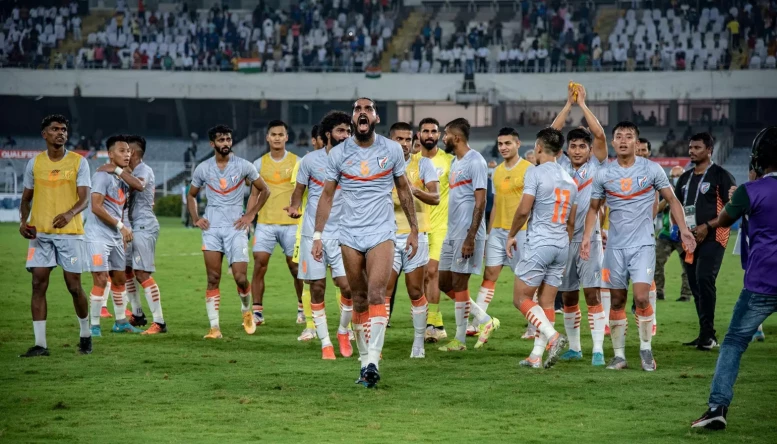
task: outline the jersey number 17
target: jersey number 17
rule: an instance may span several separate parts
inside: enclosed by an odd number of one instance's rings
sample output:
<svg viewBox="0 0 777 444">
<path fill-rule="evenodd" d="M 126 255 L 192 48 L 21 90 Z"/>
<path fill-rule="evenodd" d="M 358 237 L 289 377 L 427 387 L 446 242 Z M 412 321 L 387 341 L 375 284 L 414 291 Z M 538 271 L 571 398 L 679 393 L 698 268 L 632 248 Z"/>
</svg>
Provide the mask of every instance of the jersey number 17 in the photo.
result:
<svg viewBox="0 0 777 444">
<path fill-rule="evenodd" d="M 570 206 L 570 190 L 566 189 L 555 188 L 554 190 L 556 201 L 555 199 L 554 211 L 552 219 L 552 223 L 565 223 L 567 212 Z"/>
</svg>

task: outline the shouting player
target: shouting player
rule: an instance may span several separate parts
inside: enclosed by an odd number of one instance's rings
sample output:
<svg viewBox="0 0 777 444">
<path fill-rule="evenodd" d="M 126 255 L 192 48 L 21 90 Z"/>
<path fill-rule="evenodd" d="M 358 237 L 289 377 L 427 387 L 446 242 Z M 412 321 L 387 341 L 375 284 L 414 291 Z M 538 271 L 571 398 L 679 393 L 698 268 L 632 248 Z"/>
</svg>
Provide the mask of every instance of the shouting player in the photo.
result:
<svg viewBox="0 0 777 444">
<path fill-rule="evenodd" d="M 391 271 L 396 228 L 391 195 L 395 185 L 403 209 L 409 221 L 411 231 L 406 242 L 410 260 L 418 251 L 418 231 L 410 185 L 405 173 L 405 163 L 401 149 L 397 143 L 375 133 L 375 126 L 379 120 L 374 100 L 360 97 L 353 105 L 352 118 L 355 135 L 331 150 L 329 154 L 324 187 L 316 214 L 312 253 L 315 260 L 323 261 L 324 251 L 322 234 L 331 210 L 337 185 L 341 186 L 342 205 L 340 223 L 340 242 L 346 274 L 353 298 L 353 324 L 360 356 L 361 370 L 358 382 L 368 387 L 374 387 L 380 379 L 378 366 L 386 329 L 387 315 L 384 296 Z"/>
<path fill-rule="evenodd" d="M 329 335 L 325 309 L 326 267 L 330 266 L 334 283 L 341 291 L 340 303 L 343 309 L 337 335 L 340 352 L 343 357 L 351 357 L 352 351 L 348 331 L 348 325 L 351 321 L 352 305 L 350 290 L 343 265 L 339 236 L 339 226 L 342 203 L 340 192 L 336 191 L 333 199 L 332 208 L 321 237 L 324 249 L 323 260 L 314 260 L 311 254 L 312 249 L 316 211 L 324 185 L 329 152 L 351 135 L 351 117 L 343 112 L 333 111 L 326 115 L 319 126 L 319 133 L 326 148 L 317 150 L 304 156 L 300 164 L 290 205 L 285 208 L 289 216 L 293 218 L 303 217 L 301 230 L 299 278 L 305 281 L 310 287 L 312 321 L 314 322 L 314 331 L 321 341 L 323 360 L 335 360 L 334 349 Z M 303 194 L 307 189 L 308 193 L 304 214 L 300 211 Z"/>
<path fill-rule="evenodd" d="M 247 334 L 253 334 L 257 328 L 251 310 L 252 295 L 250 285 L 247 278 L 248 254 L 248 242 L 247 231 L 256 214 L 266 202 L 270 192 L 267 186 L 251 163 L 232 154 L 232 130 L 224 125 L 218 125 L 207 131 L 210 143 L 215 155 L 198 165 L 193 174 L 191 187 L 187 199 L 188 210 L 195 226 L 202 230 L 203 243 L 202 247 L 207 275 L 206 308 L 211 328 L 204 338 L 209 339 L 222 339 L 219 323 L 220 292 L 219 287 L 222 269 L 222 262 L 224 255 L 232 269 L 242 306 L 243 326 Z M 258 192 L 251 205 L 243 214 L 243 185 L 247 179 Z M 196 199 L 202 187 L 206 187 L 207 204 L 204 217 L 200 218 Z"/>
<path fill-rule="evenodd" d="M 68 138 L 68 121 L 63 115 L 50 115 L 43 119 L 41 125 L 41 133 L 47 149 L 28 161 L 24 174 L 20 213 L 20 234 L 29 241 L 26 268 L 32 275 L 32 291 L 31 306 L 35 343 L 22 357 L 49 356 L 46 335 L 47 304 L 46 298 L 51 270 L 58 265 L 63 268 L 63 276 L 68 291 L 71 295 L 80 328 L 79 353 L 86 354 L 92 353 L 92 341 L 89 327 L 88 304 L 81 283 L 81 276 L 85 255 L 83 238 L 84 230 L 81 213 L 87 208 L 87 200 L 91 186 L 89 166 L 85 158 L 64 148 Z"/>
<path fill-rule="evenodd" d="M 397 240 L 394 250 L 393 272 L 390 278 L 386 294 L 387 300 L 394 293 L 399 274 L 404 271 L 406 287 L 411 301 L 411 314 L 414 330 L 414 338 L 410 358 L 425 358 L 424 340 L 427 318 L 427 300 L 424 294 L 424 276 L 429 257 L 428 233 L 430 224 L 428 208 L 439 204 L 438 179 L 437 174 L 431 161 L 420 154 L 412 154 L 413 133 L 410 124 L 403 122 L 397 122 L 390 127 L 390 138 L 400 144 L 406 165 L 406 173 L 413 193 L 419 234 L 418 241 L 418 250 L 412 258 L 406 248 L 406 242 L 411 230 L 408 220 L 404 215 L 396 190 L 393 195 L 395 216 L 397 223 Z"/>
<path fill-rule="evenodd" d="M 627 367 L 625 352 L 625 330 L 628 323 L 624 309 L 627 298 L 629 278 L 633 283 L 640 344 L 641 368 L 646 371 L 654 371 L 656 367 L 651 345 L 654 312 L 649 300 L 649 293 L 655 265 L 655 240 L 653 224 L 654 189 L 669 203 L 672 215 L 678 223 L 683 242 L 687 251 L 693 251 L 695 247 L 694 237 L 685 224 L 683 209 L 675 197 L 665 173 L 659 165 L 636 155 L 639 131 L 635 124 L 624 120 L 614 127 L 612 144 L 617 156 L 617 161 L 606 164 L 597 173 L 592 184 L 591 199 L 581 246 L 581 257 L 585 260 L 591 259 L 592 241 L 594 229 L 598 226 L 597 219 L 602 204 L 606 203 L 609 209 L 610 229 L 602 266 L 603 286 L 610 289 L 611 307 L 609 322 L 614 355 L 606 368 L 619 370 Z"/>
<path fill-rule="evenodd" d="M 127 212 L 133 235 L 133 241 L 127 248 L 127 285 L 128 299 L 132 302 L 135 321 L 132 325 L 145 325 L 147 321 L 141 307 L 140 296 L 130 294 L 131 287 L 135 289 L 133 277 L 140 283 L 153 318 L 153 322 L 149 328 L 141 334 L 148 335 L 168 332 L 162 310 L 160 289 L 151 275 L 155 272 L 155 255 L 156 245 L 159 235 L 159 224 L 153 210 L 155 191 L 155 176 L 153 171 L 143 160 L 146 148 L 146 141 L 142 136 L 130 135 L 125 138 L 132 152 L 129 165 L 132 171 L 132 175 L 139 180 L 142 186 L 142 190 L 133 190 L 130 194 Z"/>
<path fill-rule="evenodd" d="M 576 128 L 567 133 L 567 156 L 571 164 L 567 172 L 573 179 L 577 187 L 578 203 L 574 225 L 574 235 L 570 243 L 569 256 L 560 289 L 563 293 L 564 326 L 569 342 L 569 350 L 561 356 L 561 360 L 580 360 L 583 356 L 580 340 L 580 330 L 581 312 L 579 306 L 579 290 L 582 285 L 585 300 L 588 310 L 588 321 L 593 341 L 592 366 L 605 366 L 603 350 L 605 315 L 600 296 L 602 258 L 603 254 L 600 225 L 597 219 L 592 236 L 591 258 L 585 261 L 580 258 L 580 250 L 586 217 L 590 203 L 591 184 L 596 173 L 607 159 L 607 148 L 606 135 L 599 121 L 585 104 L 586 90 L 581 84 L 576 87 L 569 87 L 567 102 L 554 121 L 552 127 L 561 131 L 573 104 L 578 104 L 590 129 Z"/>
<path fill-rule="evenodd" d="M 495 293 L 495 284 L 504 265 L 513 270 L 525 246 L 526 238 L 526 225 L 522 226 L 516 237 L 518 244 L 518 254 L 514 255 L 512 259 L 507 257 L 506 250 L 507 235 L 512 223 L 513 217 L 522 198 L 525 174 L 534 165 L 517 155 L 521 144 L 518 132 L 512 128 L 507 127 L 500 130 L 497 139 L 497 147 L 504 161 L 495 168 L 492 177 L 494 196 L 494 202 L 488 227 L 489 231 L 485 255 L 486 264 L 483 281 L 479 290 L 476 303 L 482 310 L 486 311 Z M 467 326 L 467 335 L 477 335 L 479 326 L 476 322 Z"/>
<path fill-rule="evenodd" d="M 126 318 L 125 308 L 127 304 L 126 284 L 126 247 L 133 239 L 133 232 L 122 221 L 125 205 L 131 189 L 142 190 L 142 183 L 128 170 L 131 152 L 125 136 L 112 136 L 105 141 L 110 161 L 98 169 L 92 178 L 91 201 L 91 214 L 85 225 L 87 251 L 89 258 L 89 269 L 92 273 L 94 285 L 90 296 L 91 302 L 91 325 L 92 336 L 101 336 L 100 315 L 109 277 L 115 312 L 115 323 L 111 331 L 118 333 L 124 332 L 138 333 L 142 331 L 131 325 Z"/>
<path fill-rule="evenodd" d="M 430 208 L 430 227 L 428 235 L 429 249 L 429 259 L 426 269 L 424 286 L 428 304 L 427 326 L 424 341 L 434 343 L 447 338 L 441 313 L 439 309 L 440 296 L 439 279 L 439 263 L 443 242 L 446 236 L 448 227 L 448 195 L 449 191 L 448 182 L 451 164 L 454 156 L 437 147 L 440 137 L 439 123 L 435 118 L 427 117 L 420 121 L 417 135 L 421 145 L 422 156 L 431 160 L 439 180 L 439 188 L 440 200 L 438 205 Z"/>
<path fill-rule="evenodd" d="M 456 337 L 446 345 L 439 348 L 440 351 L 466 351 L 466 330 L 470 309 L 474 309 L 473 315 L 480 326 L 478 341 L 474 348 L 481 348 L 488 340 L 493 331 L 499 327 L 499 319 L 493 319 L 471 300 L 468 288 L 469 279 L 472 274 L 479 275 L 484 254 L 486 235 L 484 216 L 488 175 L 487 164 L 480 153 L 469 148 L 470 125 L 466 119 L 458 118 L 446 124 L 443 140 L 447 152 L 455 154 L 449 178 L 449 202 L 448 227 L 440 258 L 440 290 L 455 300 Z"/>
<path fill-rule="evenodd" d="M 514 296 L 513 304 L 540 333 L 528 358 L 520 362 L 520 365 L 536 368 L 553 366 L 567 342 L 566 337 L 558 333 L 552 325 L 555 319 L 554 302 L 569 255 L 569 243 L 573 234 L 576 206 L 577 187 L 567 172 L 556 160 L 564 144 L 564 136 L 555 128 L 546 128 L 538 132 L 535 144 L 535 155 L 539 166 L 528 171 L 525 178 L 523 196 L 510 229 L 506 249 L 508 256 L 512 257 L 518 242 L 515 237 L 521 227 L 528 222 L 526 247 L 515 270 Z M 532 300 L 533 294 L 539 289 L 539 305 Z M 547 344 L 548 358 L 542 364 L 542 358 Z"/>
<path fill-rule="evenodd" d="M 288 125 L 282 121 L 273 119 L 267 126 L 266 140 L 270 151 L 255 161 L 254 165 L 260 176 L 270 189 L 270 197 L 259 213 L 255 231 L 253 248 L 254 264 L 252 287 L 254 320 L 258 326 L 264 323 L 263 310 L 263 299 L 265 288 L 265 279 L 271 254 L 277 245 L 280 245 L 286 257 L 286 261 L 293 278 L 298 305 L 297 324 L 305 323 L 302 304 L 302 282 L 298 277 L 298 266 L 292 259 L 298 223 L 283 210 L 289 203 L 294 186 L 291 182 L 292 173 L 297 163 L 297 156 L 287 151 L 285 147 L 288 137 Z M 247 206 L 252 207 L 258 198 L 259 188 L 253 188 Z"/>
</svg>

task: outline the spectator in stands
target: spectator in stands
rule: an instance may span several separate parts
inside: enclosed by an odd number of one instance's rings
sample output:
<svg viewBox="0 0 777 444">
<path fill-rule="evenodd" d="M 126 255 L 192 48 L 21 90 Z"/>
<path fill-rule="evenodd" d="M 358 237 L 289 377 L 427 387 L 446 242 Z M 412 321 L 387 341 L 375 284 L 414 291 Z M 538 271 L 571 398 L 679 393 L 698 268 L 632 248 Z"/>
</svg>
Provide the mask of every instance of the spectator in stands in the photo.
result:
<svg viewBox="0 0 777 444">
<path fill-rule="evenodd" d="M 603 51 L 601 49 L 599 45 L 595 45 L 593 50 L 592 57 L 592 62 L 594 71 L 598 72 L 602 70 L 602 55 Z"/>
<path fill-rule="evenodd" d="M 657 118 L 654 111 L 651 111 L 651 113 L 647 121 L 647 125 L 650 126 L 656 126 L 657 124 Z"/>
<path fill-rule="evenodd" d="M 533 165 L 537 164 L 536 156 L 534 150 L 530 150 L 525 153 L 525 159 Z"/>
</svg>

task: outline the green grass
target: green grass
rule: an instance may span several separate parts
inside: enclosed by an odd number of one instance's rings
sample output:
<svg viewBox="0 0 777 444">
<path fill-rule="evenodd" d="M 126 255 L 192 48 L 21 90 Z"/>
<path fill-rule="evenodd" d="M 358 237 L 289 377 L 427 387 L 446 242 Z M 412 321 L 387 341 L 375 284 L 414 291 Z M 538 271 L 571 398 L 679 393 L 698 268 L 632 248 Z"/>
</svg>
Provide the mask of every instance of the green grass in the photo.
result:
<svg viewBox="0 0 777 444">
<path fill-rule="evenodd" d="M 658 306 L 659 332 L 653 343 L 659 370 L 651 375 L 635 369 L 615 373 L 590 367 L 590 336 L 583 321 L 584 361 L 537 371 L 517 367 L 517 362 L 529 353 L 532 343 L 519 339 L 526 322 L 510 301 L 513 277 L 507 269 L 501 275 L 490 311 L 502 320 L 502 326 L 483 351 L 446 355 L 428 346 L 426 360 L 409 360 L 412 330 L 407 299 L 400 290 L 381 365 L 383 379 L 378 390 L 367 390 L 354 384 L 358 368 L 354 358 L 321 362 L 318 342 L 297 343 L 300 327 L 295 324 L 296 300 L 281 253 L 273 255 L 265 298 L 266 322 L 253 337 L 245 335 L 240 326 L 239 302 L 230 277 L 225 274 L 221 315 L 224 340 L 207 342 L 201 339 L 209 327 L 204 305 L 205 277 L 199 231 L 182 229 L 175 220 L 164 220 L 158 251 L 156 279 L 160 287 L 169 334 L 150 337 L 110 334 L 95 339 L 93 355 L 77 356 L 77 322 L 59 270 L 54 272 L 48 294 L 48 358 L 20 359 L 16 356 L 34 343 L 29 312 L 30 276 L 23 270 L 27 245 L 13 224 L 0 225 L 3 315 L 0 330 L 0 442 L 105 441 L 139 438 L 147 442 L 239 442 L 258 440 L 273 442 L 568 442 L 582 443 L 777 442 L 777 384 L 773 368 L 777 351 L 777 321 L 773 317 L 765 325 L 767 342 L 755 344 L 745 354 L 726 433 L 691 432 L 689 425 L 704 409 L 718 351 L 703 353 L 679 345 L 695 337 L 697 321 L 692 304 L 674 302 L 679 292 L 679 262 L 675 255 L 668 265 L 667 299 Z M 727 254 L 718 281 L 717 335 L 722 339 L 743 280 L 738 257 Z M 637 365 L 638 333 L 630 316 L 627 357 Z M 334 331 L 338 307 L 328 290 L 330 331 Z M 446 301 L 441 305 L 447 323 L 452 327 L 453 303 Z M 84 275 L 83 288 L 91 289 L 91 277 Z M 476 291 L 481 279 L 474 277 L 469 288 Z M 609 338 L 605 342 L 606 358 L 612 356 Z"/>
</svg>

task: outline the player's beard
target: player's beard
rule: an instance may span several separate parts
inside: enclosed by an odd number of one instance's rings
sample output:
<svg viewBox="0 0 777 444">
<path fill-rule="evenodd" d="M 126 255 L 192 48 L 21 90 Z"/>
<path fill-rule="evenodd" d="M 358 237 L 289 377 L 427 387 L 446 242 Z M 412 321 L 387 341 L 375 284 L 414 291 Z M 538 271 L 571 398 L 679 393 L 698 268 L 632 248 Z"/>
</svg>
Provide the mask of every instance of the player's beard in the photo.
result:
<svg viewBox="0 0 777 444">
<path fill-rule="evenodd" d="M 445 143 L 445 152 L 451 154 L 454 152 L 456 147 L 455 144 L 451 143 Z"/>
<path fill-rule="evenodd" d="M 430 150 L 434 149 L 437 145 L 439 140 L 425 139 L 421 140 L 421 144 L 426 150 Z"/>
<path fill-rule="evenodd" d="M 333 148 L 342 143 L 346 140 L 347 140 L 347 137 L 340 140 L 335 140 L 337 139 L 332 138 L 332 148 Z"/>
<path fill-rule="evenodd" d="M 360 142 L 368 142 L 372 137 L 374 133 L 376 125 L 376 122 L 370 122 L 368 131 L 365 133 L 360 133 L 358 127 L 359 129 L 359 122 L 357 119 L 357 122 L 354 134 L 355 138 Z"/>
<path fill-rule="evenodd" d="M 230 146 L 226 146 L 224 147 L 217 147 L 216 150 L 220 155 L 225 157 L 229 155 L 232 151 L 232 147 Z"/>
</svg>

